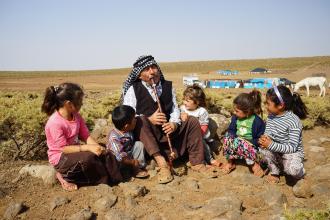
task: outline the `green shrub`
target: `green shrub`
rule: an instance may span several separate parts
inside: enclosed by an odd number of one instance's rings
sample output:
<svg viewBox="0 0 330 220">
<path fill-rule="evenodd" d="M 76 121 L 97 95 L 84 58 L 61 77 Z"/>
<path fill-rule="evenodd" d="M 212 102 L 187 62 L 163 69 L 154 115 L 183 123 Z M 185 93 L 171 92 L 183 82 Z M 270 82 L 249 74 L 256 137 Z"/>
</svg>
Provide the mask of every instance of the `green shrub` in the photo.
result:
<svg viewBox="0 0 330 220">
<path fill-rule="evenodd" d="M 330 211 L 329 209 L 327 210 L 299 210 L 293 213 L 291 212 L 286 212 L 285 214 L 285 218 L 288 220 L 328 220 L 330 217 Z"/>
</svg>

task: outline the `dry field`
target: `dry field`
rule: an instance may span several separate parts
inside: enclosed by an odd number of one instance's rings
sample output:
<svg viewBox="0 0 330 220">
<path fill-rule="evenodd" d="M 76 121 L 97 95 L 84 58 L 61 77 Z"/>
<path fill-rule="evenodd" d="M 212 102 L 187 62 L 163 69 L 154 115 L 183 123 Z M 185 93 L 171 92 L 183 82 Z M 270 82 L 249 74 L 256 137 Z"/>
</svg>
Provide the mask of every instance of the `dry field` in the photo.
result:
<svg viewBox="0 0 330 220">
<path fill-rule="evenodd" d="M 161 63 L 160 65 L 166 79 L 173 81 L 176 88 L 182 88 L 182 76 L 195 73 L 199 76 L 201 80 L 212 79 L 246 79 L 256 77 L 265 77 L 266 74 L 249 74 L 249 70 L 258 67 L 264 67 L 272 70 L 272 73 L 266 75 L 268 77 L 284 77 L 296 82 L 308 76 L 319 73 L 325 73 L 329 80 L 330 74 L 330 57 L 309 57 L 305 58 L 289 58 L 275 59 L 253 60 L 220 61 L 187 62 L 173 63 Z M 21 91 L 41 91 L 51 85 L 56 85 L 67 81 L 79 83 L 87 90 L 119 90 L 130 71 L 130 67 L 124 69 L 101 70 L 89 71 L 57 71 L 49 72 L 45 71 L 41 72 L 12 72 L 0 71 L 0 90 Z M 229 69 L 238 70 L 241 72 L 236 76 L 221 76 L 215 73 L 220 69 Z"/>
</svg>

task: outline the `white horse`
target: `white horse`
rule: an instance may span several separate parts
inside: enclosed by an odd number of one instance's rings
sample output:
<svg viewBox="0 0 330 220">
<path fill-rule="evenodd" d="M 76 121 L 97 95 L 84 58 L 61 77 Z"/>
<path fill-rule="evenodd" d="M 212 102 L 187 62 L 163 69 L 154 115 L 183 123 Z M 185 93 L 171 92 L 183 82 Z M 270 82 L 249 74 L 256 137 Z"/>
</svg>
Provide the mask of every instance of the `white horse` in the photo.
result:
<svg viewBox="0 0 330 220">
<path fill-rule="evenodd" d="M 300 88 L 305 86 L 307 91 L 307 96 L 309 96 L 309 87 L 312 86 L 319 86 L 320 90 L 320 92 L 319 96 L 325 96 L 326 90 L 326 85 L 327 79 L 324 77 L 308 77 L 296 83 L 294 87 L 294 92 L 297 92 Z"/>
</svg>

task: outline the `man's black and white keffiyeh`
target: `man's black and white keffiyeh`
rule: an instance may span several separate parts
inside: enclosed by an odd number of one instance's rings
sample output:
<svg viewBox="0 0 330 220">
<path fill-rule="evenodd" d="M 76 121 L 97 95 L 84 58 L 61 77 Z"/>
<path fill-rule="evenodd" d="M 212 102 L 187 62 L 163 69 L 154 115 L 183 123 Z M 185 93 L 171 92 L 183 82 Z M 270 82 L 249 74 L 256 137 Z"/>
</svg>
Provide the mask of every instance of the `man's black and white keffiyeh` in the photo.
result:
<svg viewBox="0 0 330 220">
<path fill-rule="evenodd" d="M 146 68 L 153 65 L 156 65 L 158 69 L 160 76 L 160 80 L 164 80 L 164 77 L 161 70 L 159 66 L 155 60 L 153 56 L 149 55 L 142 55 L 144 56 L 140 56 L 133 65 L 133 68 L 131 72 L 128 76 L 128 77 L 123 86 L 122 93 L 122 100 L 125 95 L 127 91 L 138 78 L 141 72 Z"/>
</svg>

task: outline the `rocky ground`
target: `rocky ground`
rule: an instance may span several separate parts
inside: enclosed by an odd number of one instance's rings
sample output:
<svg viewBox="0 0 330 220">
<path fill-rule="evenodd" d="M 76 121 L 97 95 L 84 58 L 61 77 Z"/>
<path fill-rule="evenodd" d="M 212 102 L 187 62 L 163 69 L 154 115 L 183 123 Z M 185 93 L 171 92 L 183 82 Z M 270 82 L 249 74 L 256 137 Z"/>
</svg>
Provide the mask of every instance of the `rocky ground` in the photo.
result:
<svg viewBox="0 0 330 220">
<path fill-rule="evenodd" d="M 315 210 L 328 209 L 330 202 L 330 135 L 329 128 L 317 127 L 312 130 L 304 131 L 304 142 L 306 158 L 305 165 L 308 174 L 306 179 L 297 183 L 293 188 L 291 182 L 282 177 L 280 184 L 270 185 L 264 182 L 262 178 L 257 178 L 251 174 L 246 166 L 238 165 L 235 171 L 227 175 L 222 175 L 214 179 L 208 179 L 188 169 L 182 163 L 176 168 L 183 176 L 175 176 L 174 181 L 166 185 L 157 184 L 156 171 L 152 164 L 148 166 L 151 177 L 145 180 L 135 179 L 130 179 L 126 182 L 112 187 L 105 185 L 83 187 L 74 192 L 64 192 L 58 183 L 52 184 L 54 180 L 52 171 L 48 169 L 47 161 L 31 162 L 22 161 L 6 162 L 0 165 L 0 218 L 9 219 L 139 219 L 251 219 L 283 219 L 284 213 L 293 212 L 299 209 Z M 224 159 L 219 155 L 220 160 Z"/>
</svg>

